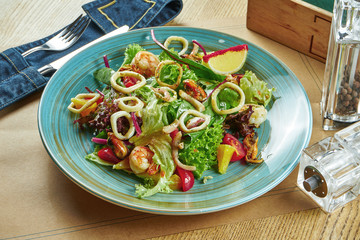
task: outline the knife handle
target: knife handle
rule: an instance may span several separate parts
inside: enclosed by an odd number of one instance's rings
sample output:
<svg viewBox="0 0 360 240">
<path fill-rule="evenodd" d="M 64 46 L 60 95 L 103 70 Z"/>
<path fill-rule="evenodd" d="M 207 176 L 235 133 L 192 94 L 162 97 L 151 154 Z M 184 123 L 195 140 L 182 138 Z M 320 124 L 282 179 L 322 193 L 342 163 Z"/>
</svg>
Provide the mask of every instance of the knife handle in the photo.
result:
<svg viewBox="0 0 360 240">
<path fill-rule="evenodd" d="M 57 70 L 50 65 L 46 65 L 42 67 L 37 70 L 39 71 L 41 75 L 45 76 L 46 74 L 55 72 Z"/>
</svg>

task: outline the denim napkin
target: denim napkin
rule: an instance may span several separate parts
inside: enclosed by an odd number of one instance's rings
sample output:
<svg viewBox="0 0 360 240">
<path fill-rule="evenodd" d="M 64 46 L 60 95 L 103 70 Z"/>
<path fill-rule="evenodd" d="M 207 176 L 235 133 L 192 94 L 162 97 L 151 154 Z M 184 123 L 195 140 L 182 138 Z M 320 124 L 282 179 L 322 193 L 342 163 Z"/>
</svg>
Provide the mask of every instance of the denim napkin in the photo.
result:
<svg viewBox="0 0 360 240">
<path fill-rule="evenodd" d="M 166 24 L 179 14 L 183 6 L 182 0 L 98 0 L 86 4 L 82 6 L 86 14 L 91 18 L 91 22 L 79 40 L 73 46 L 66 50 L 60 52 L 50 51 L 40 51 L 32 53 L 24 58 L 21 54 L 31 48 L 42 44 L 55 35 L 61 30 L 49 36 L 39 40 L 19 46 L 8 49 L 0 53 L 0 110 L 38 90 L 43 88 L 49 80 L 51 76 L 42 76 L 37 69 L 61 57 L 115 29 L 124 25 L 128 25 L 130 30 L 140 28 L 158 26 Z"/>
</svg>

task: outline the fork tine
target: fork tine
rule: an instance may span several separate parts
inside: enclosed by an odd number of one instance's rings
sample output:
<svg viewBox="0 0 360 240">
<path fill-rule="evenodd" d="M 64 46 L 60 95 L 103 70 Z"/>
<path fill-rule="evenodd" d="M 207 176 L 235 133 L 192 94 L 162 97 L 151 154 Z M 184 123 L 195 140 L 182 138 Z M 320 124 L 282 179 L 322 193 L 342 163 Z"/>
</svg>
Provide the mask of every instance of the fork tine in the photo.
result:
<svg viewBox="0 0 360 240">
<path fill-rule="evenodd" d="M 62 37 L 67 33 L 68 33 L 69 29 L 68 31 L 68 28 L 70 26 L 66 27 L 59 32 L 59 33 L 54 36 L 55 37 L 61 38 Z"/>
<path fill-rule="evenodd" d="M 67 27 L 66 26 L 66 31 L 63 33 L 61 37 L 65 39 L 70 36 L 71 36 L 73 32 L 84 20 L 85 18 L 86 20 L 87 16 L 82 16 L 82 13 L 76 20 Z"/>
<path fill-rule="evenodd" d="M 74 33 L 67 39 L 66 38 L 66 42 L 70 42 L 74 40 L 74 41 L 78 39 L 83 33 L 86 29 L 91 20 L 89 19 L 91 18 L 86 17 L 84 21 L 82 22 L 80 26 L 78 26 L 76 30 L 72 32 Z"/>
<path fill-rule="evenodd" d="M 60 38 L 64 37 L 68 32 L 69 34 L 69 30 L 72 29 L 83 16 L 82 13 L 78 18 L 69 25 L 66 27 L 55 36 Z"/>
<path fill-rule="evenodd" d="M 86 16 L 84 16 L 83 21 L 80 23 L 79 24 L 76 29 L 73 30 L 72 32 L 73 32 L 72 36 L 77 35 L 81 32 L 82 34 L 82 30 L 85 30 L 88 25 L 90 21 L 90 19 Z"/>
</svg>

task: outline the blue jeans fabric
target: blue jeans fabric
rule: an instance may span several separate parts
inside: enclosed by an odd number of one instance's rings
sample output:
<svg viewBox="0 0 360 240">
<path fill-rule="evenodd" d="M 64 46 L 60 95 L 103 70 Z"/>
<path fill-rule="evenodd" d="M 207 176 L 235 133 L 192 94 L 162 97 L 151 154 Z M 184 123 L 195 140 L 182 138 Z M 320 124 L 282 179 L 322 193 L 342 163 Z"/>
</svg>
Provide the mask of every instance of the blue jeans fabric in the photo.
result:
<svg viewBox="0 0 360 240">
<path fill-rule="evenodd" d="M 160 26 L 166 24 L 178 15 L 182 9 L 183 5 L 182 0 L 98 0 L 83 5 L 83 10 L 92 20 L 80 39 L 69 49 L 60 52 L 48 51 L 39 51 L 31 54 L 24 58 L 20 54 L 31 48 L 42 44 L 55 35 L 61 30 L 49 36 L 39 40 L 19 46 L 8 49 L 0 53 L 0 110 L 38 90 L 42 89 L 47 83 L 51 76 L 42 76 L 37 69 L 61 57 L 115 29 L 125 24 L 129 26 L 130 30 L 147 27 Z"/>
</svg>

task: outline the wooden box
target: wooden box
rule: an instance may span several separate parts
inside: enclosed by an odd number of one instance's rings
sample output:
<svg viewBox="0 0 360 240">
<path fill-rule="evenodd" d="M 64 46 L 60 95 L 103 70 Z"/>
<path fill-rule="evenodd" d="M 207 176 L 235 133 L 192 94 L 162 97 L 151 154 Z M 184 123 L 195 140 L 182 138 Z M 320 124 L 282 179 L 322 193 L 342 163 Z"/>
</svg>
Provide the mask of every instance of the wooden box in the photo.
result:
<svg viewBox="0 0 360 240">
<path fill-rule="evenodd" d="M 318 60 L 324 62 L 326 61 L 327 49 L 331 25 L 332 13 L 303 1 L 297 0 L 248 0 L 247 19 L 247 28 L 272 39 L 287 46 Z"/>
</svg>

